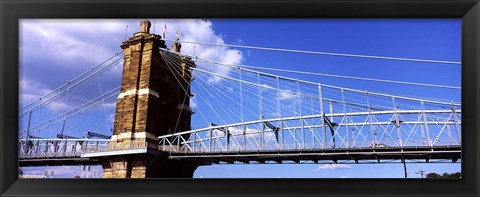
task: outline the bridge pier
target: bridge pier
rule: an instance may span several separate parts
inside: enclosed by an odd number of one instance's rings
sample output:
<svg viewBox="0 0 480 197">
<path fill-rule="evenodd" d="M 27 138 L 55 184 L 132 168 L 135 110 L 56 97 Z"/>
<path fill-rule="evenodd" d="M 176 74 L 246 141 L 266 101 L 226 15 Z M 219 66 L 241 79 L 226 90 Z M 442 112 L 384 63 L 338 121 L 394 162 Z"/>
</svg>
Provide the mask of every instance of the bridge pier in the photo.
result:
<svg viewBox="0 0 480 197">
<path fill-rule="evenodd" d="M 196 163 L 188 161 L 182 161 L 173 159 L 169 159 L 167 155 L 161 155 L 144 154 L 140 155 L 131 155 L 127 156 L 123 155 L 102 158 L 101 162 L 103 169 L 103 177 L 106 178 L 192 178 L 194 173 L 198 166 Z"/>
</svg>

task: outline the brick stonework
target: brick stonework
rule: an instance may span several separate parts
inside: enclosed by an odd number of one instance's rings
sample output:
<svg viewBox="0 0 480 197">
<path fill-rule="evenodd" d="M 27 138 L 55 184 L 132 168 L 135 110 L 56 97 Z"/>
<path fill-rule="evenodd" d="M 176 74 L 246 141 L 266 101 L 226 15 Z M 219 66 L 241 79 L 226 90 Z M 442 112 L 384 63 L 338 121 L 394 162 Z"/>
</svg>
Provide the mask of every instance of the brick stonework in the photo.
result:
<svg viewBox="0 0 480 197">
<path fill-rule="evenodd" d="M 161 36 L 149 33 L 150 23 L 147 19 L 141 22 L 141 31 L 120 45 L 124 52 L 124 62 L 120 94 L 117 101 L 113 135 L 108 146 L 123 147 L 144 142 L 151 144 L 158 144 L 157 136 L 175 132 L 174 130 L 181 131 L 190 130 L 191 111 L 183 109 L 179 106 L 189 106 L 189 99 L 182 87 L 187 89 L 188 94 L 190 94 L 190 72 L 185 63 L 193 65 L 192 61 L 187 58 L 180 58 L 184 62 L 177 65 L 178 73 L 170 69 L 161 56 L 158 48 L 166 48 L 165 42 L 161 38 Z M 148 169 L 147 165 L 157 162 L 163 158 L 154 157 L 144 154 L 129 156 L 112 156 L 105 158 L 103 164 L 104 171 L 103 178 L 132 178 L 165 177 L 165 173 L 160 166 Z M 174 161 L 165 161 L 159 163 L 170 165 Z M 182 113 L 177 128 L 176 124 L 179 113 Z M 190 166 L 192 172 L 186 174 L 192 174 L 196 167 Z M 181 86 L 177 80 L 181 79 Z"/>
</svg>

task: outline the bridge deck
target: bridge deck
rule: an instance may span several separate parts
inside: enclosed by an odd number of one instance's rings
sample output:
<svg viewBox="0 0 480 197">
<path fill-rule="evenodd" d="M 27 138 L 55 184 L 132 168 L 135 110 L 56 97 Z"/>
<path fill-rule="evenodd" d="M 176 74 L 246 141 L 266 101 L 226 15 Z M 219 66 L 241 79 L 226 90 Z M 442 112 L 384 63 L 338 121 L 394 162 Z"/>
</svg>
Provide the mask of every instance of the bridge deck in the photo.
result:
<svg viewBox="0 0 480 197">
<path fill-rule="evenodd" d="M 437 146 L 435 147 L 426 147 L 380 148 L 332 149 L 323 149 L 272 150 L 228 151 L 206 152 L 196 152 L 186 151 L 182 152 L 176 151 L 162 151 L 166 154 L 170 154 L 170 159 L 175 159 L 195 161 L 200 165 L 223 164 L 246 163 L 306 163 L 310 162 L 317 163 L 385 163 L 402 162 L 402 159 L 412 162 L 455 162 L 461 158 L 461 146 Z M 20 166 L 34 166 L 57 165 L 94 165 L 99 164 L 99 157 L 82 157 L 79 155 L 69 157 L 35 158 L 20 158 L 19 163 Z"/>
<path fill-rule="evenodd" d="M 402 159 L 409 160 L 418 160 L 415 162 L 432 162 L 432 160 L 449 160 L 449 162 L 454 162 L 461 159 L 461 146 L 445 146 L 443 147 L 415 147 L 393 148 L 372 148 L 348 149 L 304 150 L 283 150 L 279 151 L 271 150 L 247 151 L 235 152 L 237 151 L 207 152 L 192 152 L 176 153 L 172 152 L 170 158 L 175 159 L 187 159 L 197 161 L 201 163 L 229 163 L 231 164 L 236 162 L 249 163 L 253 162 L 262 163 L 274 162 L 277 163 L 299 163 L 302 161 L 311 161 L 315 163 L 324 163 L 349 162 L 362 163 L 361 161 L 369 161 L 364 163 L 370 163 L 375 160 L 375 163 L 392 162 L 401 162 Z"/>
<path fill-rule="evenodd" d="M 33 158 L 19 159 L 19 167 L 38 166 L 68 166 L 87 165 L 100 165 L 100 163 L 98 159 L 92 158 L 82 158 L 78 156 L 77 157 L 73 157 L 53 158 Z"/>
</svg>

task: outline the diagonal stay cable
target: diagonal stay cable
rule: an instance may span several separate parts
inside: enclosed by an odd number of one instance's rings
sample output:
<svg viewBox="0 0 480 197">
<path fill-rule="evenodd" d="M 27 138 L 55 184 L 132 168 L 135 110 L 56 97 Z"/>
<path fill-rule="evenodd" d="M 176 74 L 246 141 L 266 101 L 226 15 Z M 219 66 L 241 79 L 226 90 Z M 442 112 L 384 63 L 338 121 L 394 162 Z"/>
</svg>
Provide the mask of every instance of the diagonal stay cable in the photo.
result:
<svg viewBox="0 0 480 197">
<path fill-rule="evenodd" d="M 22 111 L 34 104 L 51 95 L 55 92 L 69 85 L 74 81 L 79 79 L 85 75 L 93 71 L 97 72 L 97 68 L 98 68 L 115 57 L 122 53 L 122 51 L 120 51 L 116 53 L 115 54 L 104 61 L 81 74 L 70 80 L 66 83 L 57 88 L 49 93 L 34 101 L 20 108 L 20 111 Z M 112 64 L 107 65 L 108 66 Z"/>
<path fill-rule="evenodd" d="M 210 109 L 212 109 L 212 110 L 220 119 L 224 124 L 228 124 L 227 123 L 219 114 L 215 109 L 215 108 L 212 107 L 210 103 L 203 99 L 205 98 L 201 97 L 200 97 L 208 106 L 209 104 Z M 175 61 L 175 59 L 173 57 L 168 57 L 171 55 L 169 54 L 165 54 L 166 57 L 169 58 L 170 58 L 171 61 Z M 180 69 L 175 67 L 175 66 L 172 67 L 175 69 L 176 73 L 180 75 L 180 72 L 177 70 Z M 176 63 L 179 65 L 182 63 L 178 60 Z M 188 83 L 184 78 L 182 78 L 184 81 Z M 191 66 L 193 65 L 188 64 Z"/>
<path fill-rule="evenodd" d="M 183 106 L 180 110 L 180 111 L 178 115 L 174 130 L 174 132 L 176 132 L 178 127 L 179 122 L 181 117 L 181 115 L 183 111 Z M 171 67 L 169 60 L 166 60 L 169 58 L 164 58 L 165 62 L 167 66 L 171 72 L 172 75 L 176 77 L 175 72 L 174 74 L 171 68 L 172 67 L 176 68 L 175 67 L 173 64 Z M 183 99 L 182 104 L 184 104 L 187 96 L 189 95 L 189 94 L 186 90 L 185 95 Z M 188 89 L 191 89 L 189 86 Z M 182 85 L 181 83 L 178 85 Z"/>
<path fill-rule="evenodd" d="M 119 57 L 121 58 L 118 58 L 109 64 L 101 68 L 93 73 L 89 75 L 77 82 L 72 84 L 73 85 L 68 86 L 68 88 L 61 91 L 54 95 L 48 99 L 47 99 L 35 106 L 30 108 L 26 111 L 20 114 L 19 113 L 19 117 L 22 117 L 26 115 L 29 111 L 33 111 L 38 109 L 54 101 L 62 96 L 62 94 L 64 94 L 69 91 L 70 91 L 70 89 L 78 85 L 91 78 L 91 77 L 98 76 L 99 73 L 104 71 L 105 70 L 111 65 L 123 59 L 123 57 Z M 66 83 L 69 84 L 71 84 L 71 82 Z"/>
<path fill-rule="evenodd" d="M 180 85 L 180 86 L 185 93 L 187 94 L 190 99 L 192 99 L 191 95 L 188 94 L 188 92 L 183 86 L 178 79 L 178 78 L 175 77 L 177 81 Z M 208 122 L 207 118 L 204 115 L 200 110 L 199 112 L 200 114 L 206 122 Z M 163 58 L 165 62 L 166 60 L 162 51 L 158 52 L 161 54 L 162 60 Z M 171 68 L 169 67 L 168 67 L 169 69 Z"/>
<path fill-rule="evenodd" d="M 30 130 L 34 132 L 42 129 L 59 122 L 63 120 L 71 117 L 88 109 L 89 109 L 94 106 L 101 103 L 105 100 L 107 100 L 117 95 L 117 91 L 120 90 L 120 87 L 117 87 L 113 89 L 98 97 L 86 102 L 83 104 L 74 108 L 71 110 L 63 113 L 57 116 L 45 121 L 41 123 L 39 123 L 31 127 Z M 38 128 L 45 124 L 49 124 L 46 127 Z M 19 131 L 21 132 L 25 132 L 28 130 L 22 130 L 24 131 Z M 54 121 L 58 119 L 61 119 L 57 121 Z M 96 101 L 99 100 L 100 98 L 100 101 Z"/>
<path fill-rule="evenodd" d="M 222 75 L 208 71 L 202 69 L 196 68 L 192 68 L 192 70 L 194 70 L 207 74 L 214 76 L 216 76 L 229 80 L 240 82 L 245 84 L 268 89 L 272 89 L 272 90 L 291 94 L 295 94 L 300 96 L 313 98 L 318 99 L 320 98 L 317 96 L 294 92 L 295 93 L 290 92 L 289 90 L 279 89 L 272 87 L 266 86 L 252 82 L 241 80 L 227 76 Z M 342 103 L 344 102 L 333 99 L 326 98 L 322 98 L 322 100 L 329 101 L 336 103 Z M 357 104 L 349 102 L 345 102 L 345 104 L 353 106 L 362 107 L 366 107 L 365 105 Z M 386 110 L 387 108 L 384 109 L 376 108 L 376 110 Z"/>
<path fill-rule="evenodd" d="M 277 51 L 282 52 L 300 53 L 309 54 L 321 55 L 340 56 L 347 57 L 362 58 L 377 59 L 392 60 L 403 61 L 420 62 L 429 63 L 452 64 L 461 64 L 461 62 L 450 61 L 436 60 L 422 59 L 408 58 L 394 57 L 382 56 L 364 55 L 354 54 L 340 53 L 336 53 L 316 51 L 299 50 L 289 49 L 283 49 L 279 48 L 263 47 L 254 46 L 238 45 L 227 44 L 215 43 L 202 42 L 194 41 L 186 41 L 182 40 L 181 43 L 196 44 L 226 47 L 241 48 L 261 50 Z M 163 40 L 170 41 L 176 41 L 178 40 L 167 39 Z"/>
<path fill-rule="evenodd" d="M 230 99 L 237 104 L 239 104 L 238 101 L 236 101 L 232 98 L 227 95 L 222 91 L 219 90 L 218 87 L 216 87 L 208 83 L 204 83 L 211 87 L 218 90 L 216 91 L 219 92 L 225 96 Z M 213 95 L 204 87 L 200 85 L 202 84 L 199 84 L 199 87 L 204 89 L 209 95 L 213 97 Z M 225 86 L 226 85 L 220 84 L 221 86 Z M 190 63 L 188 64 L 191 66 L 193 66 Z M 177 63 L 180 63 L 178 60 Z M 198 74 L 201 74 L 199 71 Z M 250 111 L 250 112 L 254 113 L 251 111 Z"/>
<path fill-rule="evenodd" d="M 369 81 L 380 82 L 397 84 L 408 85 L 421 86 L 438 88 L 457 89 L 461 89 L 461 87 L 451 86 L 445 85 L 441 85 L 424 83 L 410 82 L 391 80 L 379 79 L 373 78 L 359 77 L 351 76 L 339 75 L 320 73 L 313 72 L 299 71 L 284 69 L 272 68 L 253 66 L 244 65 L 240 65 L 240 67 L 257 69 L 264 70 L 275 71 L 292 73 L 319 76 L 327 77 L 340 78 L 347 79 L 360 80 Z"/>
<path fill-rule="evenodd" d="M 342 89 L 348 91 L 356 92 L 361 93 L 366 93 L 366 91 L 349 88 L 342 87 L 330 85 L 317 83 L 303 80 L 295 79 L 279 75 L 274 75 L 269 73 L 261 72 L 232 65 L 226 64 L 211 60 L 205 59 L 206 58 L 195 57 L 198 61 L 198 59 L 210 62 L 215 64 L 219 64 L 223 65 L 239 70 L 245 70 L 245 71 L 266 76 L 269 76 L 273 78 L 277 78 L 277 77 L 284 80 L 294 81 L 294 82 L 298 81 L 302 83 L 314 85 L 322 85 L 320 86 L 336 89 Z M 373 95 L 387 97 L 391 97 L 408 100 L 417 101 L 421 101 L 438 104 L 451 105 L 459 106 L 462 104 L 454 104 L 446 102 L 435 101 L 433 100 L 423 99 L 406 96 L 387 94 L 376 92 L 372 92 L 368 91 L 368 94 Z M 168 51 L 168 52 L 176 54 L 185 55 L 183 56 L 191 57 L 191 56 L 175 52 Z M 167 51 L 168 50 L 162 49 L 159 50 Z"/>
<path fill-rule="evenodd" d="M 217 91 L 213 91 L 218 94 L 219 93 L 223 95 L 221 98 L 226 98 L 232 100 L 235 104 L 239 104 L 238 101 L 237 101 L 224 93 L 224 92 L 219 89 L 220 86 L 225 86 L 224 84 L 220 83 L 218 87 L 215 86 L 207 82 L 205 84 L 207 85 L 203 85 L 198 82 L 200 80 L 196 79 L 198 80 L 193 81 L 197 83 L 199 88 L 201 88 L 213 98 L 215 99 L 218 98 L 214 96 L 205 86 L 211 87 Z M 216 103 L 220 104 L 221 109 L 226 112 L 225 109 L 229 111 L 230 111 L 230 113 L 234 114 L 233 111 L 231 111 L 229 107 L 228 108 L 224 102 L 218 102 Z M 180 61 L 177 59 L 175 59 L 176 55 L 175 57 L 170 57 L 178 64 L 180 64 Z M 202 73 L 198 73 L 197 71 L 198 74 L 196 75 L 198 79 L 200 77 Z M 227 112 L 227 114 L 232 120 L 236 120 L 233 118 Z M 178 73 L 179 68 L 176 68 L 176 69 Z M 203 79 L 200 81 L 208 81 Z"/>
</svg>

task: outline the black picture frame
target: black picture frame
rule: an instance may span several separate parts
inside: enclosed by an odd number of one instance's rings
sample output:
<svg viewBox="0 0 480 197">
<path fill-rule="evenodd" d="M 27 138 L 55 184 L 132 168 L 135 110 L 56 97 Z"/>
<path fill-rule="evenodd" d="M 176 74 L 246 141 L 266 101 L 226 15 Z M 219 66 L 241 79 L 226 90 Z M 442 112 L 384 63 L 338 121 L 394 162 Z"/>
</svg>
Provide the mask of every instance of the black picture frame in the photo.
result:
<svg viewBox="0 0 480 197">
<path fill-rule="evenodd" d="M 187 0 L 140 1 L 130 0 L 111 1 L 107 0 L 0 0 L 1 21 L 0 26 L 1 45 L 0 91 L 0 195 L 6 196 L 193 196 L 362 196 L 479 196 L 479 146 L 480 80 L 480 4 L 478 0 L 304 0 L 297 1 L 293 0 L 205 0 L 201 1 Z M 462 163 L 462 180 L 447 179 L 439 180 L 415 179 L 39 179 L 18 179 L 18 158 L 17 143 L 18 135 L 19 27 L 19 19 L 26 18 L 324 18 L 462 18 Z"/>
</svg>

